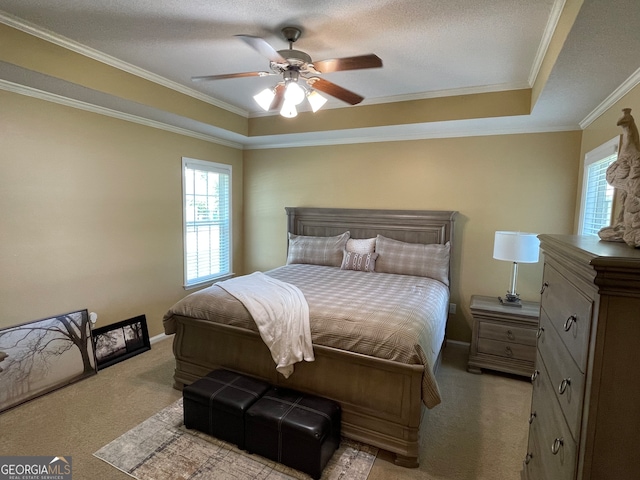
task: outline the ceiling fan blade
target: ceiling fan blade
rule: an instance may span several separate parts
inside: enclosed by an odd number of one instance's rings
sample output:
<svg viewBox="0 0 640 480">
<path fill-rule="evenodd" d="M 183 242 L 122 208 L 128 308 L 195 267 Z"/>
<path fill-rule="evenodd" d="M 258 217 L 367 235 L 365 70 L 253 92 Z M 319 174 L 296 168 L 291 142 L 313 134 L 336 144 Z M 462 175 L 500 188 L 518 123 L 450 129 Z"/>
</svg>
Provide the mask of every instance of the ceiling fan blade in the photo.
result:
<svg viewBox="0 0 640 480">
<path fill-rule="evenodd" d="M 191 80 L 195 82 L 202 81 L 216 80 L 236 78 L 251 77 L 256 77 L 254 76 L 262 77 L 272 75 L 274 75 L 274 73 L 263 71 L 256 72 L 250 72 L 227 74 L 213 75 L 201 76 L 197 76 L 191 77 Z"/>
<path fill-rule="evenodd" d="M 281 63 L 285 63 L 286 61 L 270 44 L 260 37 L 248 35 L 239 34 L 234 36 L 238 37 L 246 43 L 255 50 L 273 62 Z"/>
<path fill-rule="evenodd" d="M 359 56 L 330 59 L 314 62 L 313 65 L 316 70 L 324 74 L 338 71 L 373 68 L 379 68 L 383 66 L 380 58 L 374 54 L 368 54 Z"/>
<path fill-rule="evenodd" d="M 311 84 L 312 88 L 316 89 L 341 100 L 352 105 L 355 105 L 361 102 L 365 98 L 359 95 L 322 78 L 318 78 Z"/>
<path fill-rule="evenodd" d="M 277 84 L 275 88 L 275 96 L 270 106 L 270 110 L 280 110 L 284 101 L 284 94 L 285 88 L 283 84 Z"/>
</svg>

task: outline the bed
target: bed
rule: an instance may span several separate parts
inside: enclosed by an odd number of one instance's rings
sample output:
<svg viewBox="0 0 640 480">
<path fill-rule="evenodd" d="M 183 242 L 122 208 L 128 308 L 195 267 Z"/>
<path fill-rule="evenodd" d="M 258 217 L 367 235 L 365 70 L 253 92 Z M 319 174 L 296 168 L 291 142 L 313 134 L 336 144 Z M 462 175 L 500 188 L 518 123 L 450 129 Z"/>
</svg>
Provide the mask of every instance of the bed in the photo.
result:
<svg viewBox="0 0 640 480">
<path fill-rule="evenodd" d="M 443 345 L 449 298 L 449 267 L 455 211 L 438 211 L 307 208 L 286 207 L 289 244 L 287 265 L 264 273 L 297 286 L 308 300 L 315 361 L 295 363 L 294 373 L 286 378 L 275 370 L 272 356 L 242 303 L 216 285 L 187 296 L 171 308 L 164 317 L 165 334 L 175 334 L 173 348 L 176 361 L 173 387 L 181 389 L 219 366 L 264 379 L 274 384 L 333 399 L 341 404 L 343 411 L 342 432 L 345 436 L 383 449 L 395 454 L 395 464 L 408 467 L 418 467 L 419 428 L 423 412 L 441 402 L 435 376 Z M 338 239 L 342 243 L 345 234 L 361 247 L 369 239 L 376 238 L 381 252 L 372 255 L 378 266 L 373 273 L 345 265 L 318 265 L 296 260 L 296 255 L 305 255 L 306 240 Z M 414 251 L 438 252 L 440 262 L 435 278 L 412 274 L 397 274 L 389 261 L 396 246 Z M 358 311 L 377 322 L 382 330 L 375 333 L 381 340 L 353 339 L 353 331 L 359 328 L 350 320 Z M 415 345 L 403 346 L 405 322 L 417 328 Z M 426 303 L 425 297 L 435 305 L 426 312 L 417 304 Z M 424 315 L 428 315 L 427 326 L 420 326 Z M 387 313 L 395 315 L 394 320 L 386 320 Z M 344 318 L 338 318 L 344 308 Z"/>
</svg>

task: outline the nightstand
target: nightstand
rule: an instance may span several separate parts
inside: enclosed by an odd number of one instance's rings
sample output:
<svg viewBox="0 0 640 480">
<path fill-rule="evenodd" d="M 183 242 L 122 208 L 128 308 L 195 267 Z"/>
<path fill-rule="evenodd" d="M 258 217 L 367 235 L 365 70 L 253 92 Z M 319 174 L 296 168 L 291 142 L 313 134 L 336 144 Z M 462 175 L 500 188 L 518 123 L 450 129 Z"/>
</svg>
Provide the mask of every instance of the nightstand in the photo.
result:
<svg viewBox="0 0 640 480">
<path fill-rule="evenodd" d="M 482 368 L 490 369 L 519 375 L 530 376 L 534 370 L 536 355 L 536 337 L 539 321 L 540 303 L 523 301 L 521 307 L 505 306 L 500 303 L 497 297 L 479 296 L 475 295 L 471 297 L 470 309 L 473 319 L 473 331 L 468 366 L 468 372 L 482 374 Z"/>
</svg>

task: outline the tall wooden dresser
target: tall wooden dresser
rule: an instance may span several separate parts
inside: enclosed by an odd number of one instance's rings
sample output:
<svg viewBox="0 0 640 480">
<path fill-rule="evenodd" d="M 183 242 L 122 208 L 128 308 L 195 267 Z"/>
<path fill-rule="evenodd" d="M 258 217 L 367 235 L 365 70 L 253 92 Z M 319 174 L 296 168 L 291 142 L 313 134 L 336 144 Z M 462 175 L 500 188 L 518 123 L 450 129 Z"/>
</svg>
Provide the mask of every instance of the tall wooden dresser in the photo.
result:
<svg viewBox="0 0 640 480">
<path fill-rule="evenodd" d="M 640 251 L 621 243 L 603 242 L 596 237 L 560 235 L 539 235 L 544 256 L 544 272 L 537 346 L 536 369 L 532 377 L 533 391 L 527 452 L 523 464 L 522 478 L 529 480 L 614 480 L 640 479 L 640 321 Z"/>
</svg>

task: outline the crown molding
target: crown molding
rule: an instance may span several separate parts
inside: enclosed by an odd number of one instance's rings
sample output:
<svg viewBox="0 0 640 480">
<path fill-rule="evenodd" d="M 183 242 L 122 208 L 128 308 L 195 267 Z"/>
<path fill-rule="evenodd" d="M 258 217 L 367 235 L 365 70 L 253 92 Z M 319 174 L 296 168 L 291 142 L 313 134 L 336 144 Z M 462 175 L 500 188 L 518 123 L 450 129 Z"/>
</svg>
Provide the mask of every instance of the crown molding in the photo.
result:
<svg viewBox="0 0 640 480">
<path fill-rule="evenodd" d="M 239 143 L 226 140 L 213 136 L 150 119 L 126 113 L 52 93 L 0 79 L 0 90 L 8 91 L 14 93 L 70 107 L 135 123 L 149 127 L 163 130 L 182 135 L 238 149 L 243 149 L 243 145 Z"/>
<path fill-rule="evenodd" d="M 567 0 L 555 0 L 540 43 L 529 75 L 529 85 L 530 87 L 534 85 L 545 57 L 561 16 L 563 10 Z"/>
<path fill-rule="evenodd" d="M 640 83 L 640 67 L 626 80 L 617 88 L 601 103 L 579 123 L 580 127 L 584 130 L 596 120 L 600 116 L 605 112 Z"/>
<path fill-rule="evenodd" d="M 128 63 L 53 32 L 0 10 L 0 23 L 4 24 L 64 48 L 105 64 L 186 95 L 244 117 L 248 118 L 249 112 L 211 97 L 200 92 Z"/>
</svg>

